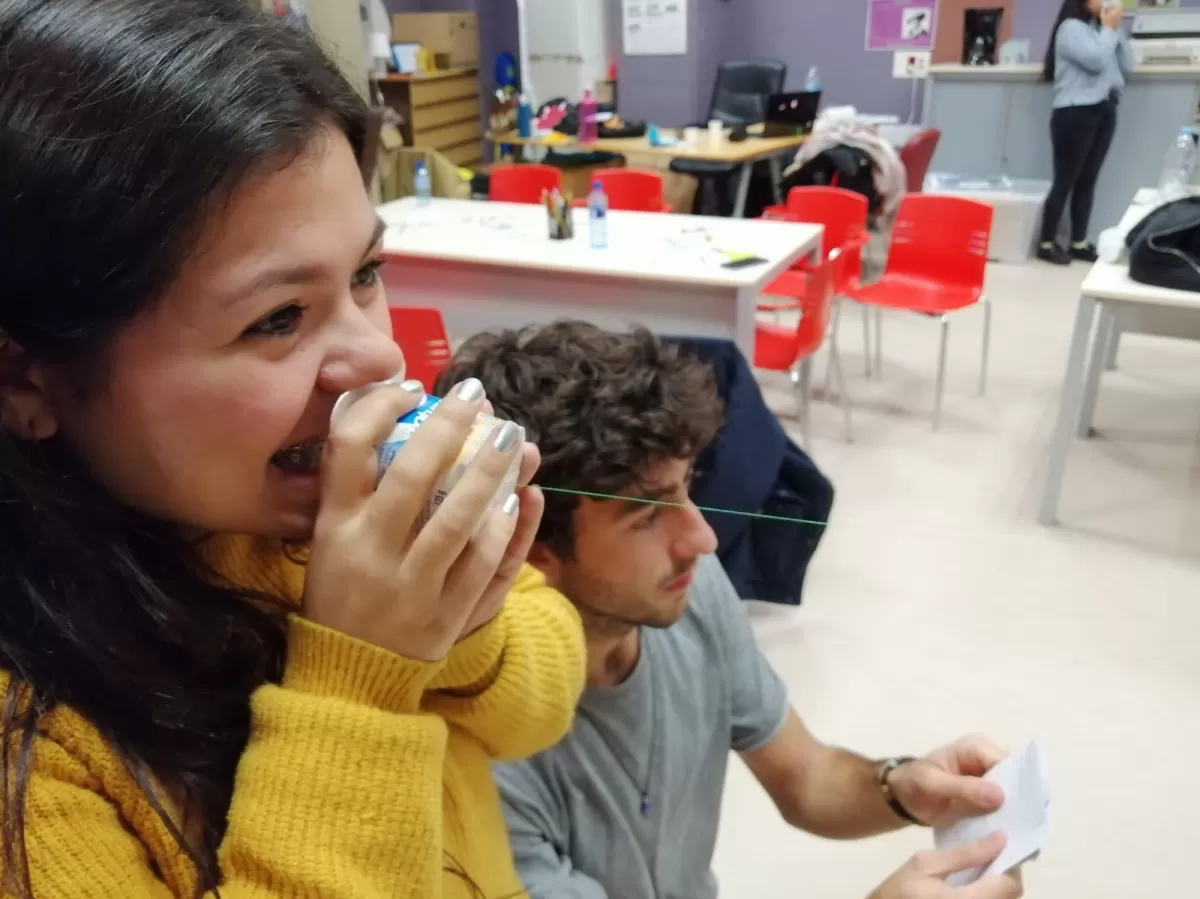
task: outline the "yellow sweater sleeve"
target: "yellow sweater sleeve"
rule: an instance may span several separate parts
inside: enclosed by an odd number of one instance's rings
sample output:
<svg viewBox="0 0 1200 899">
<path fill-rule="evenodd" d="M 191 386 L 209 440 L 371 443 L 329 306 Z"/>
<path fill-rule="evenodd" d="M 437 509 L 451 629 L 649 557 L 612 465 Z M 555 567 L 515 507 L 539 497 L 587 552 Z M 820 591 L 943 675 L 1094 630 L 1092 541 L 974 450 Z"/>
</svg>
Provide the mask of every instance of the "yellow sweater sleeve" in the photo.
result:
<svg viewBox="0 0 1200 899">
<path fill-rule="evenodd" d="M 546 585 L 543 575 L 530 565 L 524 566 L 496 620 L 454 647 L 443 668 L 432 680 L 422 706 L 476 737 L 495 760 L 524 759 L 558 742 L 570 728 L 585 679 L 586 659 L 581 620 L 576 610 L 562 594 Z"/>
<path fill-rule="evenodd" d="M 443 858 L 442 782 L 448 730 L 444 721 L 419 709 L 420 697 L 440 666 L 408 660 L 295 617 L 290 624 L 288 660 L 281 685 L 263 686 L 252 696 L 252 734 L 237 771 L 226 836 L 218 854 L 224 879 L 220 894 L 228 899 L 275 899 L 316 896 L 346 899 L 441 897 Z M 94 776 L 62 745 L 46 740 L 27 794 L 27 845 L 33 893 L 41 899 L 86 899 L 119 896 L 129 899 L 162 899 L 174 895 L 151 863 L 146 846 L 120 817 L 121 798 L 106 795 Z"/>
</svg>

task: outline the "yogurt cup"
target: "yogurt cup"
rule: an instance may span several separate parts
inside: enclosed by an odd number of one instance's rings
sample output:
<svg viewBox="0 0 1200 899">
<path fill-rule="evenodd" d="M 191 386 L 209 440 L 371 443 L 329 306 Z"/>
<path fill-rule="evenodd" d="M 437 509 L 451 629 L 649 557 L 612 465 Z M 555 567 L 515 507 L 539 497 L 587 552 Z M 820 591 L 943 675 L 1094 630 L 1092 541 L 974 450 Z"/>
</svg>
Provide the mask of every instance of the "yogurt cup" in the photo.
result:
<svg viewBox="0 0 1200 899">
<path fill-rule="evenodd" d="M 422 509 L 414 525 L 414 530 L 420 530 L 429 520 L 463 476 L 487 441 L 493 439 L 504 421 L 493 416 L 480 413 L 473 424 L 470 432 L 456 460 L 438 484 Z M 400 418 L 388 436 L 378 448 L 378 465 L 377 484 L 402 449 L 421 425 L 427 420 L 442 400 L 426 393 L 415 408 Z M 516 491 L 523 455 L 517 453 L 488 508 L 490 511 L 501 507 Z M 342 395 L 335 405 L 332 415 L 334 423 L 356 400 L 381 387 L 398 385 L 403 379 L 401 374 L 389 380 L 371 385 Z"/>
</svg>

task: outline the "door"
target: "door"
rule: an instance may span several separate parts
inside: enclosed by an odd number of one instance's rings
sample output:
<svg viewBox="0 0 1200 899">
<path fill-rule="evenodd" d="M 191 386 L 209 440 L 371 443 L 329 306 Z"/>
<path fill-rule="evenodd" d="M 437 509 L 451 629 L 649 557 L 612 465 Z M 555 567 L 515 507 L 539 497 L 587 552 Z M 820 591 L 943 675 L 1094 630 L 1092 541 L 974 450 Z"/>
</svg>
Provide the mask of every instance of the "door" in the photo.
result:
<svg viewBox="0 0 1200 899">
<path fill-rule="evenodd" d="M 594 0 L 522 0 L 518 5 L 524 9 L 524 54 L 529 70 L 523 75 L 523 85 L 535 106 L 557 97 L 564 97 L 576 103 L 588 87 L 594 91 L 596 82 L 606 76 L 608 55 L 607 4 Z"/>
</svg>

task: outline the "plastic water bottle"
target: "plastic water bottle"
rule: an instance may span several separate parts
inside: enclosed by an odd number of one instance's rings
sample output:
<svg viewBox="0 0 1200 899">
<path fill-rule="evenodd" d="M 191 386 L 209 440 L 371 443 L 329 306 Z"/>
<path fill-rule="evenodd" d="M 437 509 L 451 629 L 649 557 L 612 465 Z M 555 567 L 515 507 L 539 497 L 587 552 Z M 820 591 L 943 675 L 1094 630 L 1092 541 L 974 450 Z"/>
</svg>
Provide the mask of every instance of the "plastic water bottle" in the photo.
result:
<svg viewBox="0 0 1200 899">
<path fill-rule="evenodd" d="M 533 121 L 533 112 L 531 103 L 527 95 L 522 93 L 519 97 L 518 108 L 518 133 L 521 138 L 527 139 L 532 137 Z"/>
<path fill-rule="evenodd" d="M 432 184 L 428 170 L 424 161 L 417 161 L 414 176 L 414 190 L 418 206 L 424 207 L 431 205 L 432 193 Z"/>
<path fill-rule="evenodd" d="M 809 69 L 805 84 L 805 91 L 811 93 L 821 92 L 822 86 L 817 65 L 813 66 Z"/>
<path fill-rule="evenodd" d="M 1186 129 L 1192 142 L 1192 148 L 1189 157 L 1187 175 L 1189 185 L 1194 180 L 1200 167 L 1200 146 L 1197 141 L 1197 131 L 1195 127 L 1189 127 Z"/>
<path fill-rule="evenodd" d="M 593 182 L 592 190 L 588 197 L 589 235 L 590 246 L 594 249 L 605 249 L 608 244 L 607 222 L 608 206 L 608 198 L 598 180 Z"/>
<path fill-rule="evenodd" d="M 585 89 L 582 99 L 578 106 L 579 132 L 579 140 L 581 144 L 587 144 L 595 142 L 598 137 L 598 125 L 596 120 L 597 112 L 597 103 L 590 89 Z"/>
<path fill-rule="evenodd" d="M 1179 132 L 1172 146 L 1166 153 L 1158 186 L 1161 201 L 1166 202 L 1181 198 L 1187 195 L 1193 161 L 1196 154 L 1196 148 L 1190 127 L 1182 127 Z"/>
</svg>

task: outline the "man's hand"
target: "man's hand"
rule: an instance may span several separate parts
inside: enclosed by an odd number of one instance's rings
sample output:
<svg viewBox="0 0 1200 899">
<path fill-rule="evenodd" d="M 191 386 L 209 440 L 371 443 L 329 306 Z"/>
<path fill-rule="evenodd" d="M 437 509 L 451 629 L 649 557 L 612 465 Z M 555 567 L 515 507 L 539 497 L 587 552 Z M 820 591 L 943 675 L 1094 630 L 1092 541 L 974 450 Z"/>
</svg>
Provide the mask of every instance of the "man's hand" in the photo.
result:
<svg viewBox="0 0 1200 899">
<path fill-rule="evenodd" d="M 949 887 L 945 881 L 951 874 L 985 866 L 998 856 L 1005 844 L 1004 834 L 996 833 L 984 840 L 947 850 L 923 852 L 916 855 L 872 894 L 868 899 L 1018 899 L 1024 894 L 1019 870 L 1003 876 L 982 878 L 967 886 L 956 888 Z"/>
<path fill-rule="evenodd" d="M 1003 804 L 1004 796 L 1001 788 L 980 778 L 1008 755 L 984 737 L 965 737 L 918 760 L 896 768 L 890 775 L 888 783 L 893 796 L 905 809 L 922 823 L 934 827 L 943 827 L 965 818 L 975 817 L 995 811 Z"/>
</svg>

